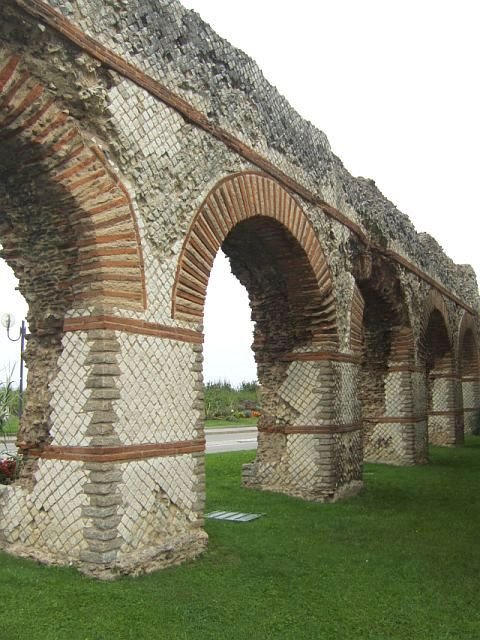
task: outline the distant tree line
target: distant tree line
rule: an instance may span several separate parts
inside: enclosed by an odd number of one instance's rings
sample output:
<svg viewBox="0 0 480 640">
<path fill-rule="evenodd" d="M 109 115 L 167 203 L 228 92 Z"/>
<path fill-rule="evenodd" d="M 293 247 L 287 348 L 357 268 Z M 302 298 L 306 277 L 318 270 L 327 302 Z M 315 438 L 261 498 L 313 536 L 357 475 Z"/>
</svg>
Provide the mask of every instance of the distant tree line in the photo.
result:
<svg viewBox="0 0 480 640">
<path fill-rule="evenodd" d="M 229 419 L 233 418 L 250 417 L 258 414 L 261 406 L 261 399 L 260 386 L 257 381 L 242 382 L 238 387 L 234 387 L 228 381 L 224 380 L 223 381 L 209 382 L 204 385 L 204 395 L 205 415 L 206 419 L 224 418 Z"/>
</svg>

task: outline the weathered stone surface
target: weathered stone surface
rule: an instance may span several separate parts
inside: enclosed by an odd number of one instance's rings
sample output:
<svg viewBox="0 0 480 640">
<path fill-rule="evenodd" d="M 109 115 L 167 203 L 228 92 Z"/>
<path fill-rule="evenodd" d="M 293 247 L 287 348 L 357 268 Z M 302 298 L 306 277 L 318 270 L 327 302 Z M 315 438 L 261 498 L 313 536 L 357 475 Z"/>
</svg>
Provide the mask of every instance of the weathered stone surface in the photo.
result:
<svg viewBox="0 0 480 640">
<path fill-rule="evenodd" d="M 86 550 L 81 552 L 80 556 L 80 560 L 84 563 L 89 564 L 91 563 L 99 565 L 103 568 L 110 563 L 114 562 L 116 558 L 116 550 L 110 551 L 100 552 L 88 551 Z"/>
<path fill-rule="evenodd" d="M 82 515 L 86 517 L 93 518 L 97 520 L 105 520 L 109 522 L 115 520 L 116 520 L 117 506 L 115 505 L 108 507 L 104 507 L 84 506 L 82 509 Z"/>
<path fill-rule="evenodd" d="M 114 434 L 114 429 L 111 422 L 100 423 L 102 422 L 97 422 L 93 424 L 90 424 L 86 432 L 86 435 L 94 437 L 101 436 L 109 436 Z"/>
<path fill-rule="evenodd" d="M 136 574 L 195 558 L 206 546 L 202 515 L 206 496 L 203 444 L 202 324 L 207 282 L 214 257 L 221 247 L 229 257 L 234 272 L 248 290 L 255 328 L 253 348 L 263 392 L 257 458 L 243 469 L 244 486 L 282 492 L 309 500 L 334 501 L 361 491 L 363 458 L 406 466 L 428 461 L 428 440 L 447 446 L 459 445 L 479 406 L 478 291 L 472 268 L 453 264 L 430 235 L 417 233 L 409 219 L 381 194 L 372 180 L 352 177 L 331 151 L 326 136 L 301 118 L 264 78 L 256 65 L 174 0 L 106 4 L 97 0 L 48 0 L 54 19 L 41 1 L 4 0 L 0 6 L 0 234 L 5 259 L 14 269 L 30 308 L 28 348 L 29 394 L 18 440 L 26 455 L 22 480 L 0 491 L 0 539 L 2 547 L 51 562 L 72 563 L 91 575 L 107 578 L 124 573 Z"/>
<path fill-rule="evenodd" d="M 110 545 L 112 545 L 110 549 L 104 548 L 105 551 L 109 550 L 113 550 L 114 548 L 118 548 L 120 540 L 115 545 L 113 541 L 117 536 L 117 529 L 108 529 L 100 530 L 97 528 L 84 528 L 84 535 L 87 540 L 91 540 L 105 542 Z"/>
</svg>

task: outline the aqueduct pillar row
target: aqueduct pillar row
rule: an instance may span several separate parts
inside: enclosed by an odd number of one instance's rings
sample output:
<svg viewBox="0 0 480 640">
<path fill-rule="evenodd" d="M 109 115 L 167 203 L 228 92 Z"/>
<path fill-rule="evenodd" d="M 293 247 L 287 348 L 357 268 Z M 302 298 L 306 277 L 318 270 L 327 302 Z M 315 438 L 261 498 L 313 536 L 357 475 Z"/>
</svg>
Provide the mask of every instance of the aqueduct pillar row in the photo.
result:
<svg viewBox="0 0 480 640">
<path fill-rule="evenodd" d="M 21 476 L 10 485 L 0 485 L 0 545 L 9 552 L 78 567 L 99 576 L 153 570 L 195 557 L 206 548 L 202 354 L 205 294 L 213 261 L 220 248 L 228 255 L 232 270 L 248 291 L 255 328 L 253 347 L 263 396 L 256 458 L 238 473 L 245 488 L 280 492 L 307 500 L 332 501 L 359 493 L 364 460 L 409 465 L 428 462 L 428 442 L 450 446 L 462 443 L 464 428 L 471 431 L 479 404 L 478 294 L 472 269 L 452 264 L 431 237 L 417 233 L 409 221 L 367 180 L 352 178 L 333 154 L 324 135 L 302 120 L 265 80 L 254 63 L 219 38 L 197 17 L 176 2 L 160 0 L 151 16 L 141 1 L 99 8 L 93 1 L 4 0 L 0 7 L 0 231 L 4 259 L 13 268 L 29 306 L 28 395 L 17 443 L 23 457 Z"/>
</svg>

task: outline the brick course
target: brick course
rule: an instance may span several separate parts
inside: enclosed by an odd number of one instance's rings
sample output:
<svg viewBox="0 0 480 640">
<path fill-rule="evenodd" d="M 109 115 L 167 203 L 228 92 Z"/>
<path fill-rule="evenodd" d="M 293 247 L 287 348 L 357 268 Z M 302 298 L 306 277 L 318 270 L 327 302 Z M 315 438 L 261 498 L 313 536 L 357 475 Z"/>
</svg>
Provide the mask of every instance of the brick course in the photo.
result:
<svg viewBox="0 0 480 640">
<path fill-rule="evenodd" d="M 473 426 L 480 401 L 476 280 L 469 268 L 455 265 L 427 234 L 417 234 L 410 222 L 368 180 L 351 177 L 331 151 L 325 135 L 301 119 L 262 76 L 255 64 L 220 38 L 176 1 L 159 1 L 147 28 L 140 28 L 147 6 L 138 0 L 114 8 L 96 0 L 5 0 L 0 7 L 0 235 L 5 259 L 13 267 L 29 305 L 29 394 L 18 441 L 27 461 L 20 479 L 0 494 L 0 543 L 9 551 L 52 562 L 71 563 L 98 577 L 148 571 L 196 557 L 206 546 L 202 517 L 205 495 L 202 378 L 203 307 L 213 258 L 221 247 L 228 256 L 234 273 L 248 290 L 255 328 L 254 349 L 263 398 L 256 460 L 242 470 L 243 485 L 319 501 L 337 500 L 361 490 L 363 458 L 393 464 L 420 464 L 428 461 L 428 442 L 456 446 Z"/>
</svg>

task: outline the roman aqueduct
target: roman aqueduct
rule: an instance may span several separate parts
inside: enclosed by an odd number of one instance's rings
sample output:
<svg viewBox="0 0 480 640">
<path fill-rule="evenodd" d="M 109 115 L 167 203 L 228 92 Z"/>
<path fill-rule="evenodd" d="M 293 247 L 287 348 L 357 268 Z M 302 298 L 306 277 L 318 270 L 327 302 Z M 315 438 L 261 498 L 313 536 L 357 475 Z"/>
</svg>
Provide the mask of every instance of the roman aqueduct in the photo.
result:
<svg viewBox="0 0 480 640">
<path fill-rule="evenodd" d="M 352 177 L 331 150 L 325 135 L 301 118 L 262 76 L 256 64 L 232 47 L 175 0 L 2 0 L 0 11 L 0 241 L 29 304 L 29 392 L 18 441 L 25 463 L 21 477 L 12 485 L 0 487 L 0 545 L 10 552 L 51 562 L 72 563 L 91 573 L 132 572 L 170 565 L 199 554 L 207 543 L 202 521 L 205 495 L 202 383 L 202 317 L 209 272 L 219 247 L 229 256 L 234 273 L 248 290 L 255 327 L 254 350 L 264 399 L 256 460 L 242 470 L 244 486 L 285 493 L 309 500 L 329 501 L 355 494 L 362 486 L 363 459 L 407 466 L 428 462 L 428 444 L 461 445 L 479 404 L 478 291 L 472 268 L 453 264 L 430 235 L 418 234 L 407 218 L 381 194 L 371 180 Z"/>
</svg>

